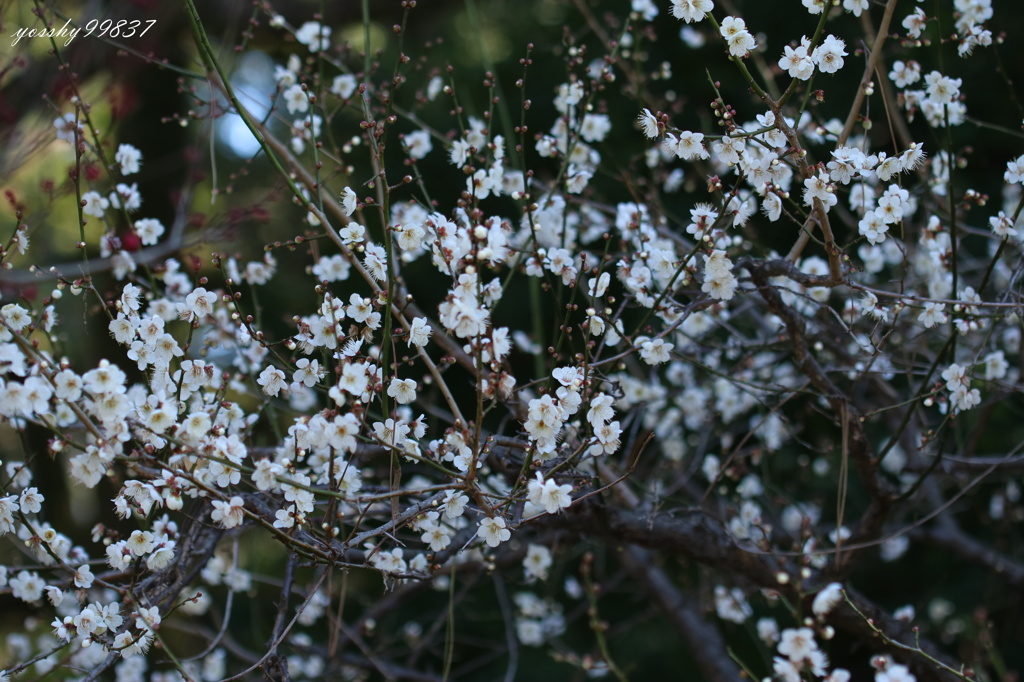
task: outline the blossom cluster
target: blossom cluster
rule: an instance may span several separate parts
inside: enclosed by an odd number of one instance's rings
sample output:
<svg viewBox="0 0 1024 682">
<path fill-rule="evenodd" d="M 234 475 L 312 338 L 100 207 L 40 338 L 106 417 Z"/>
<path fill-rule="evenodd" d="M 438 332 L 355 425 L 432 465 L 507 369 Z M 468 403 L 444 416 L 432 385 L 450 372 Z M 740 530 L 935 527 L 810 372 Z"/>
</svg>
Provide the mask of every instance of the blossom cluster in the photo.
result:
<svg viewBox="0 0 1024 682">
<path fill-rule="evenodd" d="M 230 79 L 212 77 L 181 122 L 217 117 L 222 102 L 254 133 L 281 202 L 254 251 L 245 239 L 210 249 L 189 231 L 206 222 L 196 198 L 171 228 L 153 215 L 142 179 L 157 166 L 148 151 L 98 131 L 99 116 L 78 95 L 45 132 L 77 164 L 63 188 L 79 221 L 81 263 L 39 268 L 46 219 L 22 212 L 0 261 L 31 285 L 0 301 L 0 436 L 22 447 L 0 466 L 0 533 L 19 553 L 0 562 L 0 599 L 34 615 L 6 642 L 17 673 L 63 665 L 97 678 L 113 667 L 121 679 L 219 679 L 277 665 L 283 680 L 415 675 L 415 665 L 450 671 L 462 616 L 494 596 L 510 645 L 557 648 L 558 658 L 594 676 L 621 672 L 601 612 L 627 574 L 662 596 L 669 621 L 686 609 L 714 643 L 750 622 L 770 653 L 759 670 L 768 680 L 848 682 L 857 673 L 829 662 L 844 645 L 877 682 L 896 682 L 952 657 L 906 639 L 906 610 L 889 614 L 850 587 L 856 562 L 900 562 L 914 541 L 978 548 L 953 517 L 967 471 L 995 472 L 1005 462 L 975 456 L 987 420 L 1012 421 L 1019 371 L 1024 155 L 1013 154 L 986 183 L 1000 188 L 999 206 L 968 184 L 969 153 L 952 141 L 975 107 L 957 61 L 930 70 L 927 37 L 939 24 L 917 6 L 883 49 L 899 59 L 872 62 L 850 111 L 831 105 L 836 73 L 861 68 L 855 17 L 878 21 L 867 0 L 801 0 L 807 15 L 776 58 L 759 26 L 708 0 L 633 0 L 616 36 L 587 47 L 566 32 L 566 72 L 545 93 L 553 120 L 535 120 L 525 78 L 520 122 L 499 126 L 491 73 L 487 114 L 469 115 L 454 71 L 416 65 L 403 53 L 389 76 L 319 18 L 294 27 L 281 14 L 259 15 L 292 52 L 274 64 L 269 109 L 261 113 Z M 696 117 L 667 86 L 673 65 L 644 62 L 665 25 L 679 31 L 683 46 L 714 45 L 707 105 Z M 235 595 L 273 595 L 275 622 L 254 658 L 230 631 Z M 989 0 L 954 0 L 955 40 L 961 58 L 993 46 Z M 108 349 L 85 361 L 68 334 L 83 309 L 103 323 Z M 991 519 L 1014 518 L 1019 485 L 1002 480 L 983 507 Z M 194 626 L 213 642 L 184 657 L 168 631 Z M 355 603 L 347 589 L 373 574 L 386 592 L 374 605 Z M 980 562 L 1017 566 L 994 527 Z M 945 642 L 962 634 L 949 612 L 929 622 Z M 72 487 L 70 514 L 57 506 L 52 470 Z M 706 574 L 650 558 L 653 551 L 710 567 Z M 569 651 L 570 628 L 596 640 L 590 652 Z M 880 109 L 897 121 L 892 138 L 876 135 Z M 415 97 L 403 88 L 409 75 L 424 77 Z M 195 46 L 210 65 L 218 59 L 202 38 Z M 738 673 L 724 655 L 714 677 Z M 735 72 L 738 89 L 717 80 Z"/>
</svg>

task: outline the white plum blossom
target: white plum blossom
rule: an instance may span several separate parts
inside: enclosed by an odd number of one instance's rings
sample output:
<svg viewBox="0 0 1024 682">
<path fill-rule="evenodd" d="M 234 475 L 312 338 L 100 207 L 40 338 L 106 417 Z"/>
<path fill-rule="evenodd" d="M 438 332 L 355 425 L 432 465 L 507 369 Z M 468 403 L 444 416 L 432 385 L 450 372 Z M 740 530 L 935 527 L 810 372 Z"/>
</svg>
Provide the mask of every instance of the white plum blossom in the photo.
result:
<svg viewBox="0 0 1024 682">
<path fill-rule="evenodd" d="M 272 366 L 267 366 L 259 375 L 257 382 L 262 388 L 263 392 L 271 396 L 277 396 L 281 390 L 287 387 L 286 377 L 283 371 Z"/>
<path fill-rule="evenodd" d="M 415 400 L 416 396 L 417 382 L 412 379 L 396 379 L 392 380 L 387 390 L 387 394 L 401 404 L 407 404 Z"/>
<path fill-rule="evenodd" d="M 531 481 L 528 486 L 529 501 L 537 507 L 542 507 L 547 513 L 553 514 L 572 505 L 571 491 L 573 486 L 567 484 L 559 485 L 552 479 L 545 479 L 541 472 L 537 472 L 536 479 Z"/>
<path fill-rule="evenodd" d="M 417 160 L 423 159 L 431 151 L 433 147 L 429 133 L 423 130 L 419 130 L 405 135 L 403 140 L 410 157 Z"/>
<path fill-rule="evenodd" d="M 140 150 L 132 145 L 123 143 L 118 146 L 115 156 L 115 160 L 120 166 L 121 175 L 129 175 L 139 172 L 142 155 Z"/>
<path fill-rule="evenodd" d="M 722 36 L 726 41 L 729 52 L 732 56 L 741 58 L 757 47 L 755 39 L 746 28 L 745 22 L 742 18 L 731 16 L 727 16 L 721 23 L 720 32 Z"/>
<path fill-rule="evenodd" d="M 767 646 L 772 647 L 780 640 L 780 633 L 777 621 L 773 618 L 762 618 L 757 621 L 756 626 L 758 636 Z"/>
<path fill-rule="evenodd" d="M 289 114 L 303 114 L 309 110 L 309 99 L 302 85 L 296 84 L 286 89 L 282 94 L 287 110 Z"/>
<path fill-rule="evenodd" d="M 545 395 L 540 398 L 531 400 L 529 404 L 528 418 L 524 426 L 531 438 L 535 440 L 541 453 L 548 453 L 554 450 L 557 436 L 567 415 L 559 404 L 552 399 L 551 395 Z"/>
<path fill-rule="evenodd" d="M 922 8 L 917 6 L 913 12 L 905 17 L 902 22 L 902 26 L 907 30 L 908 37 L 915 39 L 919 38 L 927 23 L 927 18 Z"/>
<path fill-rule="evenodd" d="M 902 88 L 915 83 L 920 80 L 921 74 L 920 64 L 913 60 L 906 62 L 898 60 L 893 63 L 889 76 L 893 81 L 896 86 Z"/>
<path fill-rule="evenodd" d="M 346 216 L 351 216 L 355 211 L 358 205 L 358 198 L 354 191 L 349 187 L 345 187 L 342 192 L 341 196 Z"/>
<path fill-rule="evenodd" d="M 83 131 L 83 126 L 75 112 L 66 113 L 54 120 L 53 124 L 56 129 L 56 138 L 59 140 L 74 143 L 77 135 L 81 135 Z"/>
<path fill-rule="evenodd" d="M 950 394 L 950 402 L 956 412 L 968 410 L 980 404 L 981 400 L 979 389 L 970 387 L 971 380 L 967 373 L 967 368 L 953 362 L 941 375 Z"/>
<path fill-rule="evenodd" d="M 674 344 L 666 342 L 660 339 L 646 340 L 640 343 L 640 356 L 647 364 L 654 365 L 661 364 L 669 361 L 671 357 L 670 353 L 674 349 Z"/>
<path fill-rule="evenodd" d="M 672 4 L 671 13 L 674 18 L 680 19 L 688 23 L 701 21 L 714 7 L 712 0 L 672 0 Z"/>
<path fill-rule="evenodd" d="M 753 610 L 741 589 L 735 588 L 729 589 L 722 585 L 716 585 L 714 589 L 715 606 L 717 615 L 724 620 L 741 624 L 753 615 Z"/>
<path fill-rule="evenodd" d="M 21 570 L 15 577 L 10 579 L 8 583 L 12 591 L 12 595 L 16 598 L 29 603 L 38 601 L 42 596 L 45 584 L 46 584 L 37 573 Z"/>
<path fill-rule="evenodd" d="M 110 201 L 95 191 L 90 191 L 82 194 L 82 212 L 86 215 L 102 218 L 110 205 Z"/>
<path fill-rule="evenodd" d="M 707 159 L 709 155 L 703 144 L 704 135 L 700 133 L 696 133 L 689 131 L 682 131 L 674 141 L 672 152 L 677 156 L 685 160 L 703 159 Z M 666 137 L 666 142 L 670 138 Z"/>
<path fill-rule="evenodd" d="M 599 142 L 603 141 L 612 128 L 611 123 L 609 118 L 606 114 L 586 113 L 583 119 L 580 128 L 580 135 L 586 142 L 591 143 Z"/>
<path fill-rule="evenodd" d="M 451 163 L 460 168 L 465 165 L 468 158 L 470 147 L 469 141 L 461 140 L 454 140 L 449 150 L 449 156 Z"/>
<path fill-rule="evenodd" d="M 701 289 L 713 298 L 721 300 L 730 300 L 735 294 L 738 282 L 732 272 L 733 264 L 724 251 L 715 249 L 710 255 L 704 255 L 705 275 L 704 283 Z"/>
<path fill-rule="evenodd" d="M 632 11 L 641 14 L 644 20 L 649 21 L 653 20 L 658 15 L 659 11 L 653 0 L 631 0 L 631 5 Z"/>
<path fill-rule="evenodd" d="M 819 652 L 818 645 L 815 639 L 813 630 L 806 627 L 800 628 L 791 628 L 783 630 L 777 649 L 780 654 L 788 658 L 790 662 L 797 664 L 807 661 L 811 661 Z"/>
<path fill-rule="evenodd" d="M 809 206 L 813 206 L 815 200 L 820 201 L 826 211 L 838 202 L 833 185 L 830 183 L 828 174 L 819 171 L 818 173 L 804 180 L 804 203 Z"/>
<path fill-rule="evenodd" d="M 851 12 L 855 17 L 860 17 L 862 12 L 869 10 L 869 0 L 843 0 L 843 7 L 846 11 Z"/>
<path fill-rule="evenodd" d="M 548 571 L 553 562 L 551 551 L 545 545 L 529 544 L 526 556 L 523 561 L 523 567 L 527 580 L 537 579 L 542 580 L 546 580 L 548 576 Z"/>
<path fill-rule="evenodd" d="M 15 531 L 15 515 L 19 511 L 18 498 L 12 494 L 5 497 L 0 497 L 0 535 Z"/>
<path fill-rule="evenodd" d="M 884 670 L 875 673 L 874 682 L 916 682 L 916 677 L 912 674 L 907 666 L 901 664 L 889 663 Z"/>
<path fill-rule="evenodd" d="M 489 547 L 494 548 L 506 541 L 511 537 L 511 531 L 506 527 L 506 523 L 504 519 L 499 517 L 486 517 L 480 521 L 477 534 L 482 538 Z"/>
<path fill-rule="evenodd" d="M 212 315 L 217 299 L 217 295 L 213 292 L 208 291 L 202 287 L 198 287 L 187 295 L 184 302 L 178 304 L 179 317 L 185 320 L 200 320 L 208 316 Z"/>
<path fill-rule="evenodd" d="M 123 182 L 119 182 L 112 193 L 108 197 L 110 198 L 111 206 L 117 209 L 123 209 L 129 212 L 136 210 L 142 205 L 142 197 L 139 193 L 138 188 L 138 183 L 127 184 Z"/>
<path fill-rule="evenodd" d="M 414 345 L 421 348 L 428 343 L 431 333 L 431 328 L 426 318 L 413 318 L 410 328 L 407 345 L 412 346 Z"/>
<path fill-rule="evenodd" d="M 954 79 L 944 75 L 937 71 L 932 71 L 924 76 L 926 88 L 926 92 L 929 99 L 939 104 L 949 104 L 956 100 L 960 94 L 959 89 L 962 83 L 962 79 Z"/>
<path fill-rule="evenodd" d="M 213 511 L 211 515 L 213 521 L 219 524 L 224 528 L 229 529 L 241 525 L 244 519 L 244 500 L 238 496 L 234 496 L 227 502 L 216 500 L 212 501 Z"/>
<path fill-rule="evenodd" d="M 1006 170 L 1003 177 L 1005 182 L 1009 184 L 1024 184 L 1024 154 L 1008 162 Z"/>
<path fill-rule="evenodd" d="M 889 226 L 887 222 L 885 213 L 874 210 L 867 213 L 858 223 L 858 232 L 867 239 L 870 244 L 874 245 L 883 243 L 886 239 Z"/>
<path fill-rule="evenodd" d="M 1011 219 L 1001 210 L 998 215 L 989 219 L 989 224 L 993 234 L 1003 238 L 1012 237 L 1017 237 L 1018 233 L 1014 227 Z"/>
<path fill-rule="evenodd" d="M 646 137 L 653 139 L 658 137 L 660 133 L 658 120 L 655 117 L 649 110 L 645 108 L 638 118 L 643 132 Z"/>
<path fill-rule="evenodd" d="M 159 220 L 155 219 L 140 219 L 135 222 L 133 227 L 140 240 L 143 245 L 150 246 L 157 244 L 160 237 L 165 233 L 165 228 Z"/>
<path fill-rule="evenodd" d="M 985 369 L 985 379 L 989 381 L 1002 379 L 1006 376 L 1009 369 L 1009 365 L 1002 350 L 997 350 L 988 354 L 983 358 L 982 363 Z"/>
<path fill-rule="evenodd" d="M 789 76 L 801 80 L 807 80 L 814 74 L 815 61 L 808 52 L 809 41 L 803 42 L 795 48 L 785 45 L 783 57 L 778 62 L 780 68 L 788 72 Z"/>
<path fill-rule="evenodd" d="M 945 304 L 938 303 L 929 301 L 924 304 L 924 308 L 917 318 L 924 328 L 928 329 L 936 325 L 945 324 L 948 319 L 944 312 Z"/>
<path fill-rule="evenodd" d="M 302 358 L 296 361 L 296 369 L 293 375 L 293 382 L 302 384 L 308 387 L 313 387 L 321 379 L 323 372 L 319 366 L 319 361 L 315 359 Z"/>
<path fill-rule="evenodd" d="M 830 34 L 823 40 L 821 44 L 814 48 L 811 58 L 820 71 L 824 73 L 834 73 L 843 67 L 844 63 L 843 57 L 847 55 L 844 41 Z"/>
<path fill-rule="evenodd" d="M 330 45 L 330 37 L 332 29 L 315 21 L 306 21 L 295 33 L 295 37 L 298 42 L 308 47 L 311 52 L 316 52 L 329 49 Z"/>
<path fill-rule="evenodd" d="M 330 92 L 344 99 L 349 99 L 354 93 L 358 85 L 356 78 L 350 74 L 341 74 L 334 77 L 330 88 Z"/>
<path fill-rule="evenodd" d="M 830 613 L 841 600 L 843 587 L 842 583 L 830 583 L 817 594 L 814 599 L 812 605 L 812 610 L 815 615 L 819 617 L 823 617 Z"/>
</svg>

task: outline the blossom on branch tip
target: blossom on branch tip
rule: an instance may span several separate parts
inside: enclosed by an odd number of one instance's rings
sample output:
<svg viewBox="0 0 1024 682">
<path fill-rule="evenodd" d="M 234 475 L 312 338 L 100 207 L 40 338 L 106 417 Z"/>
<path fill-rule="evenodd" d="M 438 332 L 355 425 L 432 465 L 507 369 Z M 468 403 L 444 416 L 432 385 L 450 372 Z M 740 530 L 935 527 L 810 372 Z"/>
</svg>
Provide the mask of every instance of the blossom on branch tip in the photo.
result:
<svg viewBox="0 0 1024 682">
<path fill-rule="evenodd" d="M 757 47 L 756 41 L 747 29 L 744 20 L 738 17 L 728 16 L 722 22 L 720 28 L 720 33 L 726 41 L 730 54 L 735 57 L 745 57 L 749 52 Z"/>
<path fill-rule="evenodd" d="M 641 128 L 645 136 L 651 139 L 657 138 L 660 133 L 660 127 L 657 119 L 646 107 L 638 117 Z"/>
</svg>

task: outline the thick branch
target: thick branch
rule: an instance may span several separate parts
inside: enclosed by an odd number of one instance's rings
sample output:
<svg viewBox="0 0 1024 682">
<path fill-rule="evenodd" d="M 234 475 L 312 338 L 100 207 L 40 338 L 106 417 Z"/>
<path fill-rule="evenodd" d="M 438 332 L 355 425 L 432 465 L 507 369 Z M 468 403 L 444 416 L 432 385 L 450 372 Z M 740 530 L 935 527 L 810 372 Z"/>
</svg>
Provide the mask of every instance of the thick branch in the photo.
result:
<svg viewBox="0 0 1024 682">
<path fill-rule="evenodd" d="M 910 536 L 915 539 L 949 550 L 959 557 L 988 569 L 1011 587 L 1019 589 L 1024 588 L 1024 565 L 1004 555 L 993 548 L 963 532 L 955 523 L 948 519 L 926 527 L 915 529 Z"/>
<path fill-rule="evenodd" d="M 715 625 L 705 620 L 697 604 L 675 587 L 663 570 L 655 566 L 652 552 L 633 546 L 625 549 L 620 555 L 626 569 L 644 589 L 653 604 L 660 608 L 671 625 L 687 644 L 705 680 L 712 682 L 733 682 L 741 678 L 741 670 L 730 658 L 725 642 Z"/>
<path fill-rule="evenodd" d="M 671 514 L 598 508 L 594 505 L 573 506 L 571 512 L 544 520 L 546 524 L 567 526 L 590 537 L 598 537 L 617 544 L 628 543 L 657 550 L 660 554 L 675 554 L 712 567 L 717 571 L 743 577 L 759 587 L 783 592 L 792 600 L 801 598 L 792 582 L 782 586 L 776 577 L 786 566 L 781 559 L 771 554 L 744 549 L 734 540 L 723 523 L 701 509 L 685 509 Z M 841 631 L 879 651 L 887 652 L 911 666 L 920 682 L 951 682 L 957 678 L 948 673 L 935 669 L 924 659 L 890 645 L 876 634 L 869 623 L 848 607 L 839 607 L 829 617 L 829 623 Z M 933 643 L 914 632 L 911 626 L 894 618 L 887 612 L 847 586 L 846 591 L 859 610 L 892 641 L 917 646 L 926 654 L 955 670 L 958 666 Z"/>
<path fill-rule="evenodd" d="M 861 423 L 861 414 L 847 399 L 843 392 L 825 373 L 811 352 L 807 340 L 807 328 L 803 318 L 794 309 L 782 302 L 782 295 L 767 281 L 775 269 L 764 268 L 758 263 L 750 261 L 744 263 L 765 302 L 770 310 L 781 318 L 790 337 L 794 361 L 811 383 L 824 397 L 836 413 L 838 422 L 845 419 L 849 434 L 849 452 L 872 498 L 887 506 L 895 500 L 898 494 L 892 484 L 879 470 L 879 461 L 871 456 L 871 449 Z M 879 509 L 882 518 L 874 519 L 879 525 L 874 529 L 879 530 L 887 509 Z"/>
</svg>

